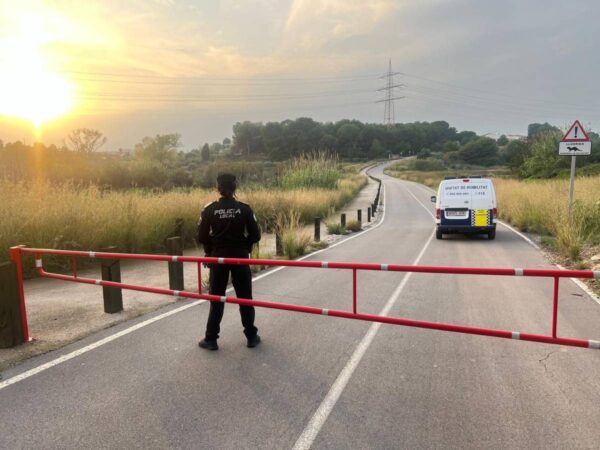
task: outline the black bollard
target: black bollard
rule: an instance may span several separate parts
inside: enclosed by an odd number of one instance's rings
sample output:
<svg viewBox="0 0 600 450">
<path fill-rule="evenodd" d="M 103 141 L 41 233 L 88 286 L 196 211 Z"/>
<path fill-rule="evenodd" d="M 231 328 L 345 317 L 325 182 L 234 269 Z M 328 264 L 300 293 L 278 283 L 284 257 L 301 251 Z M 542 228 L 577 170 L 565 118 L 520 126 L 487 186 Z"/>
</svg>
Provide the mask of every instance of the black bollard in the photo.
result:
<svg viewBox="0 0 600 450">
<path fill-rule="evenodd" d="M 320 217 L 316 217 L 314 220 L 314 241 L 316 242 L 320 242 L 320 221 L 321 221 Z"/>
<path fill-rule="evenodd" d="M 347 214 L 343 213 L 341 215 L 341 222 L 340 222 L 342 227 L 345 227 L 346 225 L 346 215 Z"/>
<path fill-rule="evenodd" d="M 21 300 L 19 290 L 19 284 L 15 262 L 0 263 L 0 348 L 10 348 L 25 342 L 25 336 L 23 326 L 21 311 Z"/>
<path fill-rule="evenodd" d="M 169 284 L 169 288 L 173 290 L 184 290 L 184 276 L 183 263 L 181 262 L 172 261 L 168 262 Z M 166 242 L 168 255 L 180 256 L 183 255 L 183 249 L 182 238 L 178 236 L 167 238 Z"/>
<path fill-rule="evenodd" d="M 122 290 L 119 288 L 107 287 L 103 286 L 104 312 L 107 313 L 116 313 L 123 310 Z M 120 261 L 117 259 L 100 259 L 101 265 L 102 280 L 106 281 L 121 282 Z M 116 252 L 118 247 L 110 247 L 101 250 L 105 252 Z"/>
<path fill-rule="evenodd" d="M 284 255 L 282 239 L 280 232 L 280 231 L 277 230 L 275 235 L 276 243 L 276 256 L 282 256 Z"/>
</svg>

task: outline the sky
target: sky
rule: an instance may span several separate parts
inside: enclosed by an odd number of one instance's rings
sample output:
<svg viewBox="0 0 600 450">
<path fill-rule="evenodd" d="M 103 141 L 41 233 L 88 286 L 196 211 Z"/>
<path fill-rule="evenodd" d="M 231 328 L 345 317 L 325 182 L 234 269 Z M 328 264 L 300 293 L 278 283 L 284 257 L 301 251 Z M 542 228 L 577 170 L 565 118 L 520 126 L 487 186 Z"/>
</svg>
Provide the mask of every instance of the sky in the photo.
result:
<svg viewBox="0 0 600 450">
<path fill-rule="evenodd" d="M 104 149 L 131 148 L 145 136 L 180 132 L 184 149 L 190 149 L 231 136 L 233 123 L 246 120 L 263 122 L 308 117 L 321 121 L 355 119 L 372 123 L 383 123 L 385 77 L 390 59 L 394 74 L 394 116 L 396 122 L 445 120 L 458 129 L 497 134 L 525 134 L 529 123 L 547 121 L 564 128 L 576 119 L 596 130 L 600 128 L 599 74 L 600 4 L 597 0 L 567 2 L 555 0 L 512 1 L 478 0 L 361 1 L 353 0 L 85 0 L 0 0 L 0 139 L 5 142 L 17 140 L 60 144 L 72 129 L 83 127 L 98 129 L 109 138 Z"/>
</svg>

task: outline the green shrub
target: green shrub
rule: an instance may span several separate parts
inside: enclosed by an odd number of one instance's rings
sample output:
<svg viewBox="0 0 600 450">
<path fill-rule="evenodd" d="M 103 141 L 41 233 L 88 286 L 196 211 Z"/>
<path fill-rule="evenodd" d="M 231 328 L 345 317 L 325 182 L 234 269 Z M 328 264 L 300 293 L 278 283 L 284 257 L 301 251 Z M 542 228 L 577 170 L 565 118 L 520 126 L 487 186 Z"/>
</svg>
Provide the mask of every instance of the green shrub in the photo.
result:
<svg viewBox="0 0 600 450">
<path fill-rule="evenodd" d="M 305 254 L 311 242 L 311 237 L 309 233 L 299 228 L 287 228 L 282 233 L 282 242 L 284 255 L 290 259 L 294 259 Z"/>
<path fill-rule="evenodd" d="M 322 151 L 303 155 L 290 161 L 288 166 L 281 175 L 278 184 L 282 189 L 315 188 L 335 189 L 342 174 L 339 168 L 339 162 L 336 156 L 331 156 Z"/>
<path fill-rule="evenodd" d="M 328 234 L 333 234 L 331 235 L 338 234 L 340 235 L 347 234 L 346 227 L 341 225 L 341 223 L 335 223 L 331 222 L 333 223 L 327 223 L 326 225 Z"/>
</svg>

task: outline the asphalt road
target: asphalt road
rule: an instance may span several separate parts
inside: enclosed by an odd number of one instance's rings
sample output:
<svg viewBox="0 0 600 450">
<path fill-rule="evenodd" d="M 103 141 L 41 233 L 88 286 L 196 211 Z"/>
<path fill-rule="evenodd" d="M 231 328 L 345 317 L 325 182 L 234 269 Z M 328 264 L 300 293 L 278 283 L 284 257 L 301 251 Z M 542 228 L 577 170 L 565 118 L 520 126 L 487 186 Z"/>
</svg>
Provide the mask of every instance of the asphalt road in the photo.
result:
<svg viewBox="0 0 600 450">
<path fill-rule="evenodd" d="M 600 448 L 600 351 L 465 335 L 262 309 L 257 311 L 257 325 L 264 342 L 256 349 L 246 349 L 236 305 L 227 305 L 218 352 L 205 352 L 196 346 L 204 328 L 208 305 L 204 303 L 170 315 L 0 390 L 0 448 L 282 448 L 502 448 L 585 449 Z M 359 272 L 358 311 L 376 313 L 387 310 L 389 315 L 550 334 L 552 280 L 527 278 Z M 379 227 L 311 258 L 316 260 L 499 267 L 551 267 L 539 252 L 507 228 L 499 227 L 496 240 L 456 237 L 439 241 L 432 239 L 433 224 L 430 194 L 424 187 L 382 176 L 385 184 L 385 218 Z M 254 282 L 255 298 L 340 309 L 351 308 L 351 275 L 348 271 L 288 268 Z M 600 339 L 600 306 L 569 280 L 562 282 L 558 335 Z M 3 374 L 5 380 L 131 327 L 133 321 L 104 331 L 66 348 L 29 361 Z"/>
</svg>

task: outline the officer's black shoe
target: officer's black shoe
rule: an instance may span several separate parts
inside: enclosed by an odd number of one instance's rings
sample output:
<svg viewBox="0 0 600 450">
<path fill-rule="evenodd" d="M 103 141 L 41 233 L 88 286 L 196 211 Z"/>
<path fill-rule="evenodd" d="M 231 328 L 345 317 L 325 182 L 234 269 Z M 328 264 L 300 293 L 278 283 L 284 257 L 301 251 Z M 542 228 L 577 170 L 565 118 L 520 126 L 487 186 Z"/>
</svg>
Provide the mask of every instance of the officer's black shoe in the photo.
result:
<svg viewBox="0 0 600 450">
<path fill-rule="evenodd" d="M 214 351 L 219 349 L 218 345 L 216 340 L 208 340 L 204 339 L 199 342 L 198 346 L 204 349 Z"/>
<path fill-rule="evenodd" d="M 261 339 L 259 335 L 256 335 L 252 337 L 247 339 L 247 347 L 249 348 L 253 348 L 257 346 L 261 341 Z"/>
</svg>

